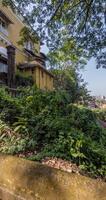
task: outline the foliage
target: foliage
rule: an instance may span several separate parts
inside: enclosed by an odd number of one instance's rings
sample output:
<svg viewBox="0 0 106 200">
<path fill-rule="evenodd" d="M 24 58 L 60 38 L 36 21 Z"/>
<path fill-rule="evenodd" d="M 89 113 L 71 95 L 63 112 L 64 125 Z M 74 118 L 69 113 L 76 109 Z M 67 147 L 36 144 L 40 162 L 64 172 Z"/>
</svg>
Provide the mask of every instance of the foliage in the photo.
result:
<svg viewBox="0 0 106 200">
<path fill-rule="evenodd" d="M 28 150 L 30 150 L 30 151 L 34 149 L 36 145 L 36 141 L 32 141 L 34 140 L 28 137 L 30 136 L 26 135 L 26 136 L 21 134 L 17 134 L 16 132 L 11 130 L 7 125 L 0 120 L 0 152 L 8 154 L 12 154 L 12 155 L 24 152 Z"/>
<path fill-rule="evenodd" d="M 101 109 L 103 110 L 97 109 L 94 110 L 94 111 L 99 119 L 105 121 L 106 121 L 106 109 Z"/>
<path fill-rule="evenodd" d="M 41 38 L 45 41 L 51 52 L 49 55 L 53 67 L 64 70 L 66 71 L 56 75 L 60 78 L 57 83 L 58 91 L 48 92 L 44 92 L 34 88 L 25 88 L 20 91 L 20 96 L 14 98 L 7 94 L 4 90 L 0 89 L 0 112 L 1 110 L 0 118 L 2 119 L 1 123 L 0 140 L 0 152 L 3 152 L 12 154 L 26 151 L 28 149 L 35 149 L 39 151 L 37 158 L 38 159 L 45 156 L 55 156 L 71 160 L 79 165 L 83 169 L 97 175 L 106 176 L 106 130 L 101 127 L 98 122 L 98 118 L 102 119 L 106 119 L 106 112 L 103 113 L 92 111 L 82 106 L 72 104 L 78 96 L 86 96 L 86 91 L 84 85 L 79 92 L 78 77 L 73 70 L 67 71 L 73 66 L 74 69 L 80 62 L 86 63 L 84 61 L 94 56 L 97 60 L 97 68 L 106 66 L 106 55 L 105 51 L 106 41 L 106 36 L 105 23 L 106 21 L 105 0 L 90 0 L 86 1 L 72 0 L 67 1 L 67 0 L 15 0 L 16 1 L 8 0 L 3 0 L 5 5 L 10 5 L 13 9 L 17 8 L 19 12 L 24 16 L 26 22 L 31 28 L 35 27 Z M 21 43 L 30 37 L 28 29 L 24 28 L 21 33 Z M 8 126 L 5 127 L 5 123 L 10 125 L 15 130 L 16 134 L 11 135 L 7 134 Z M 64 90 L 59 90 L 63 87 Z M 70 99 L 71 94 L 73 99 Z M 63 78 L 62 82 L 59 81 Z"/>
<path fill-rule="evenodd" d="M 16 120 L 17 122 L 17 118 L 20 116 L 22 107 L 20 103 L 17 99 L 11 97 L 5 90 L 6 89 L 0 89 L 0 114 L 1 112 L 0 116 L 2 120 L 6 121 L 6 123 L 13 124 Z"/>
<path fill-rule="evenodd" d="M 20 36 L 20 41 L 19 39 L 18 44 L 23 46 L 23 44 L 24 46 L 27 41 L 32 41 L 32 43 L 37 44 L 38 44 L 39 40 L 37 33 L 36 35 L 35 32 L 31 32 L 33 31 L 28 28 L 30 27 L 24 27 L 21 29 Z"/>
<path fill-rule="evenodd" d="M 64 51 L 68 40 L 75 43 L 73 50 L 70 47 L 70 42 L 68 44 L 68 49 L 70 48 L 73 56 L 73 52 L 75 49 L 75 57 L 78 53 L 80 48 L 82 51 L 82 55 L 87 59 L 92 58 L 90 57 L 95 57 L 97 61 L 97 69 L 101 66 L 105 68 L 106 66 L 106 53 L 105 49 L 106 43 L 106 30 L 105 26 L 106 22 L 106 17 L 105 0 L 89 0 L 85 1 L 77 0 L 47 0 L 49 1 L 43 0 L 15 0 L 16 1 L 10 0 L 2 0 L 5 4 L 8 4 L 14 8 L 14 5 L 25 18 L 25 20 L 31 27 L 35 27 L 41 38 L 46 41 L 48 47 L 52 50 L 60 50 L 64 45 Z M 30 10 L 28 9 L 30 6 Z"/>
<path fill-rule="evenodd" d="M 56 90 L 62 90 L 67 91 L 65 92 L 69 95 L 70 101 L 71 102 L 75 103 L 76 102 L 81 102 L 82 99 L 84 104 L 85 103 L 86 105 L 86 103 L 90 98 L 91 100 L 91 98 L 88 91 L 86 87 L 86 83 L 84 83 L 84 81 L 78 71 L 71 67 L 72 68 L 67 68 L 63 70 L 58 69 L 52 70 L 52 74 L 53 73 L 55 77 L 54 82 L 54 86 Z"/>
<path fill-rule="evenodd" d="M 15 83 L 16 87 L 22 87 L 33 86 L 34 82 L 33 83 L 33 78 L 30 76 L 27 77 L 19 73 L 17 73 L 15 77 Z"/>
<path fill-rule="evenodd" d="M 65 37 L 67 38 L 61 38 L 61 40 L 62 40 L 60 45 L 55 49 L 56 48 L 50 49 L 50 53 L 49 51 L 48 55 L 51 68 L 60 69 L 75 68 L 79 69 L 77 68 L 83 68 L 85 66 L 86 62 L 85 53 L 84 54 L 83 49 L 78 47 L 76 42 L 73 38 L 69 38 Z"/>
<path fill-rule="evenodd" d="M 37 150 L 38 154 L 30 159 L 36 159 L 38 160 L 46 156 L 60 157 L 66 159 L 71 160 L 81 167 L 83 169 L 93 174 L 98 175 L 105 176 L 106 170 L 105 166 L 106 160 L 106 129 L 104 129 L 99 126 L 97 118 L 95 112 L 92 111 L 85 107 L 74 104 L 70 104 L 70 100 L 66 92 L 60 91 L 44 92 L 34 88 L 26 88 L 28 89 L 23 89 L 20 96 L 16 98 L 11 97 L 5 93 L 5 96 L 3 96 L 5 92 L 0 90 L 0 105 L 2 110 L 5 114 L 5 122 L 10 124 L 13 129 L 15 134 L 10 137 L 7 133 L 4 137 L 1 131 L 1 145 L 0 151 L 7 153 L 17 154 L 20 152 L 24 152 L 28 150 Z M 7 107 L 8 113 L 5 113 L 5 106 Z M 15 111 L 18 106 L 19 113 Z M 14 106 L 14 107 L 10 109 L 10 106 Z M 12 113 L 10 118 L 11 111 Z"/>
</svg>

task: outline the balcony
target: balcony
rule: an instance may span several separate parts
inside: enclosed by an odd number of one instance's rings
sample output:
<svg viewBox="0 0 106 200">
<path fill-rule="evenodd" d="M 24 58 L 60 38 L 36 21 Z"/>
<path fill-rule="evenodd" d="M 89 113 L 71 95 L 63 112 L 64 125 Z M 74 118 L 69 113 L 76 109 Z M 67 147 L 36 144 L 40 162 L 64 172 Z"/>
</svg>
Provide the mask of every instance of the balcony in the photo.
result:
<svg viewBox="0 0 106 200">
<path fill-rule="evenodd" d="M 29 41 L 25 43 L 24 46 L 25 49 L 30 51 L 33 52 L 34 50 L 34 46 L 32 42 L 30 41 Z"/>
</svg>

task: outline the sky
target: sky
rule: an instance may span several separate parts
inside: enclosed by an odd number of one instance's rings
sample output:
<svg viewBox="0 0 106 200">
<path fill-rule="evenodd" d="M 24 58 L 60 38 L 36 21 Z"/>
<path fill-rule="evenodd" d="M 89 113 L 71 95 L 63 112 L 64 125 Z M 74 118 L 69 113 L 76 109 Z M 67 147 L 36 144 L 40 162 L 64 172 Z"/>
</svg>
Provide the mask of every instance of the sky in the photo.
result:
<svg viewBox="0 0 106 200">
<path fill-rule="evenodd" d="M 88 90 L 90 90 L 92 95 L 96 95 L 97 96 L 101 95 L 102 96 L 106 96 L 106 69 L 100 68 L 101 69 L 96 69 L 96 64 L 94 59 L 90 59 L 92 60 L 88 62 L 87 66 L 85 66 L 85 68 L 82 73 L 83 77 L 86 83 L 87 81 L 88 85 Z"/>
</svg>

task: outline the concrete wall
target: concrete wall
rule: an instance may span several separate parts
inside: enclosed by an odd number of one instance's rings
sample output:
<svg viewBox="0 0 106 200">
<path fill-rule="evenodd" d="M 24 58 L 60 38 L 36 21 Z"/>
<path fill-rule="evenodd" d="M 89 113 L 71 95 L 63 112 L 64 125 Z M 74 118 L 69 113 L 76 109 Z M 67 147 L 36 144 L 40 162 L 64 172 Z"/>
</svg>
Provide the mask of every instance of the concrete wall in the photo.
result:
<svg viewBox="0 0 106 200">
<path fill-rule="evenodd" d="M 2 156 L 1 154 L 0 159 L 0 200 L 106 200 L 106 183 L 99 181 L 86 177 L 79 175 L 71 173 L 68 173 L 58 170 L 33 162 L 9 156 Z"/>
</svg>

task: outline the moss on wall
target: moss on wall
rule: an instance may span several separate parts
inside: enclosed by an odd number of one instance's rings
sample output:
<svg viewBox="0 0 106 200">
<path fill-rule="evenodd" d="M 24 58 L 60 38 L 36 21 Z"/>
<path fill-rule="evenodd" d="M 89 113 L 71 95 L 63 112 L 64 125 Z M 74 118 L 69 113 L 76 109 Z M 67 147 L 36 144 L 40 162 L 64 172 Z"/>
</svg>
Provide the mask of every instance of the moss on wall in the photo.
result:
<svg viewBox="0 0 106 200">
<path fill-rule="evenodd" d="M 106 183 L 101 182 L 90 178 L 85 177 L 80 175 L 68 173 L 58 170 L 39 164 L 35 162 L 28 161 L 14 157 L 8 156 L 2 156 L 1 154 L 0 159 L 0 197 L 2 200 L 6 200 L 11 198 L 13 200 L 19 199 L 32 200 L 86 200 L 106 200 Z"/>
</svg>

